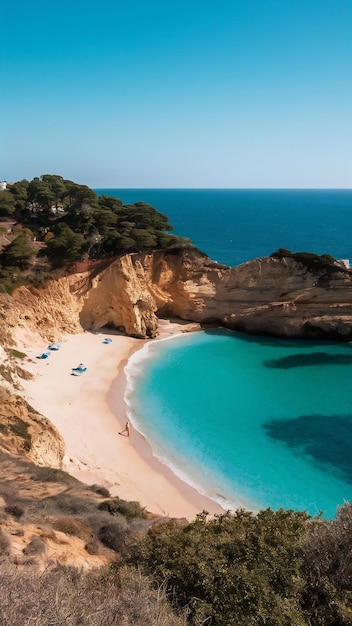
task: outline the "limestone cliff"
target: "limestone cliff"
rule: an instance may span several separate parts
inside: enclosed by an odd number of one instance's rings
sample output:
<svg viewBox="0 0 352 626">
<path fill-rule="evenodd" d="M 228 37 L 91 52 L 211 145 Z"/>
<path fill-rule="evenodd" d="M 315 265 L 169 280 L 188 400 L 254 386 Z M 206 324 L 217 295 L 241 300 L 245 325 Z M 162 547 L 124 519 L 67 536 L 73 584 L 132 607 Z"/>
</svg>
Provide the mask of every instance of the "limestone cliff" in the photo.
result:
<svg viewBox="0 0 352 626">
<path fill-rule="evenodd" d="M 0 386 L 0 450 L 7 452 L 15 456 L 25 457 L 40 465 L 60 468 L 64 454 L 64 442 L 56 428 L 44 417 L 36 411 L 19 395 L 13 393 L 4 387 Z"/>
<path fill-rule="evenodd" d="M 80 316 L 82 326 L 96 330 L 107 324 L 120 328 L 129 334 L 141 337 L 154 336 L 158 333 L 158 317 L 171 316 L 202 323 L 215 323 L 230 328 L 252 333 L 270 334 L 277 336 L 331 338 L 343 340 L 352 339 L 352 273 L 336 266 L 311 268 L 292 258 L 281 258 L 265 257 L 232 268 L 215 263 L 195 249 L 190 248 L 176 251 L 161 251 L 151 254 L 127 255 L 116 260 L 87 284 L 87 290 Z"/>
<path fill-rule="evenodd" d="M 14 356 L 10 347 L 13 339 L 4 320 L 0 317 L 0 368 L 0 451 L 5 451 L 15 456 L 26 457 L 38 465 L 45 465 L 60 468 L 64 454 L 64 442 L 58 431 L 47 419 L 32 408 L 20 393 L 21 387 L 21 380 L 29 375 L 22 365 L 22 359 Z"/>
<path fill-rule="evenodd" d="M 174 250 L 140 254 L 130 254 L 113 260 L 110 264 L 51 281 L 46 289 L 38 290 L 22 287 L 11 296 L 3 296 L 0 314 L 7 320 L 7 328 L 18 343 L 26 338 L 28 343 L 32 343 L 36 337 L 46 341 L 59 340 L 63 334 L 88 329 L 97 330 L 108 325 L 118 328 L 130 335 L 144 338 L 158 335 L 158 317 L 174 317 L 202 323 L 214 323 L 246 332 L 295 337 L 317 337 L 352 340 L 352 272 L 340 267 L 312 267 L 293 258 L 260 258 L 232 268 L 215 263 L 195 249 L 190 247 Z"/>
<path fill-rule="evenodd" d="M 6 320 L 6 332 L 10 332 L 17 344 L 19 336 L 32 344 L 35 339 L 48 341 L 59 339 L 63 334 L 88 329 L 98 330 L 108 324 L 136 337 L 155 337 L 158 333 L 158 317 L 171 316 L 202 323 L 214 323 L 247 332 L 271 334 L 276 336 L 321 337 L 348 340 L 352 338 L 352 272 L 336 266 L 329 269 L 323 267 L 311 268 L 293 258 L 260 258 L 233 268 L 217 264 L 192 247 L 170 251 L 159 251 L 152 253 L 124 255 L 101 269 L 74 274 L 51 281 L 46 289 L 38 290 L 21 287 L 11 296 L 1 296 L 1 317 Z"/>
</svg>

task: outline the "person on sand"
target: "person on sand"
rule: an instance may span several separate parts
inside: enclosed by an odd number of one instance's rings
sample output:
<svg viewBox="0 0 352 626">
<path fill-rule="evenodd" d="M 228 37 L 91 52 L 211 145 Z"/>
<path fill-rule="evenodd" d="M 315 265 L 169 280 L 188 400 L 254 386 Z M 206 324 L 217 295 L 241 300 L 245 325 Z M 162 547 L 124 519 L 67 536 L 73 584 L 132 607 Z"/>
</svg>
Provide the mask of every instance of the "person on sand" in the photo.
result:
<svg viewBox="0 0 352 626">
<path fill-rule="evenodd" d="M 130 425 L 128 420 L 125 425 L 125 429 L 123 431 L 119 432 L 119 434 L 124 436 L 129 437 L 130 435 Z"/>
</svg>

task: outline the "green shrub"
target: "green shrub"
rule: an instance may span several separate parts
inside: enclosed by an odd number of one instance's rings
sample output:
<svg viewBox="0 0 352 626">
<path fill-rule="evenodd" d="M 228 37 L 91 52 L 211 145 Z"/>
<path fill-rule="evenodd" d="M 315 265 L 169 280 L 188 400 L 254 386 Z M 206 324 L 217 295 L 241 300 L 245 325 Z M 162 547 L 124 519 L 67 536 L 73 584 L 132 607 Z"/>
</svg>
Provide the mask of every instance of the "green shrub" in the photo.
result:
<svg viewBox="0 0 352 626">
<path fill-rule="evenodd" d="M 127 534 L 127 524 L 125 518 L 120 517 L 109 523 L 105 524 L 100 528 L 99 533 L 99 539 L 105 546 L 118 553 L 122 553 L 124 551 Z"/>
<path fill-rule="evenodd" d="M 241 626 L 261 626 L 266 623 L 272 626 L 296 626 L 306 624 L 299 602 L 303 581 L 299 574 L 302 558 L 300 543 L 308 515 L 281 510 L 274 512 L 268 509 L 255 516 L 242 510 L 218 516 L 208 522 L 206 514 L 199 515 L 195 521 L 186 525 L 174 522 L 151 528 L 147 535 L 138 539 L 131 548 L 130 560 L 155 578 L 160 583 L 166 578 L 169 591 L 173 591 L 179 607 L 188 607 L 192 624 L 204 623 L 220 626 L 236 625 Z"/>
<path fill-rule="evenodd" d="M 21 270 L 26 269 L 29 265 L 32 258 L 36 256 L 37 252 L 32 243 L 31 237 L 24 231 L 14 239 L 4 250 L 1 256 L 3 265 L 6 266 L 20 267 Z"/>
<path fill-rule="evenodd" d="M 293 253 L 285 248 L 281 248 L 269 256 L 280 259 L 285 258 L 291 258 L 300 263 L 310 271 L 329 272 L 327 273 L 346 271 L 345 269 L 336 264 L 336 260 L 331 255 L 327 254 L 320 255 L 308 252 L 299 252 Z"/>
<path fill-rule="evenodd" d="M 339 508 L 336 519 L 329 521 L 318 519 L 309 524 L 303 543 L 303 563 L 301 572 L 305 582 L 302 594 L 302 606 L 309 619 L 309 624 L 321 624 L 325 626 L 350 626 L 352 620 L 352 505 L 348 503 Z"/>
<path fill-rule="evenodd" d="M 144 508 L 138 502 L 132 501 L 126 501 L 116 497 L 116 498 L 102 502 L 98 507 L 100 510 L 109 512 L 112 515 L 122 515 L 127 518 L 132 518 L 137 517 L 142 518 L 146 518 L 146 513 Z"/>
<path fill-rule="evenodd" d="M 25 359 L 27 356 L 28 355 L 24 353 L 15 349 L 11 349 L 10 352 L 11 356 L 16 357 L 14 358 Z"/>
</svg>

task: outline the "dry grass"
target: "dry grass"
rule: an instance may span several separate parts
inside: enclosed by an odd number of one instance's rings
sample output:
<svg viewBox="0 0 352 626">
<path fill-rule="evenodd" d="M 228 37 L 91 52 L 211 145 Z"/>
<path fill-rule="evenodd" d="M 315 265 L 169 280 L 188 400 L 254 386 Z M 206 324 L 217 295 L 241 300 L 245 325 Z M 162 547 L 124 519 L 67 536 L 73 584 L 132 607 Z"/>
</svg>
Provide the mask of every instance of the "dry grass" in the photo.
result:
<svg viewBox="0 0 352 626">
<path fill-rule="evenodd" d="M 10 551 L 10 542 L 7 536 L 2 530 L 0 527 L 0 558 L 6 557 L 9 555 Z"/>
<path fill-rule="evenodd" d="M 85 574 L 75 569 L 57 565 L 63 553 L 63 562 L 67 562 L 67 546 L 62 551 L 59 545 L 74 546 L 81 564 L 119 561 L 132 537 L 141 532 L 146 532 L 154 521 L 144 518 L 144 511 L 134 503 L 130 505 L 112 497 L 109 501 L 107 489 L 99 486 L 88 487 L 61 471 L 38 467 L 27 461 L 0 452 L 0 626 L 102 626 L 185 626 L 186 622 L 175 615 L 169 605 L 163 590 L 154 590 L 147 578 L 129 568 L 120 570 L 100 569 Z M 112 502 L 111 511 L 109 506 L 98 507 L 103 502 Z M 117 509 L 123 510 L 127 516 L 121 514 Z M 39 572 L 46 564 L 47 570 Z M 81 543 L 75 543 L 77 537 Z"/>
<path fill-rule="evenodd" d="M 0 452 L 0 518 L 2 529 L 10 538 L 10 546 L 6 545 L 5 534 L 0 542 L 3 546 L 2 561 L 6 557 L 9 562 L 18 563 L 24 562 L 41 567 L 54 558 L 56 562 L 68 562 L 62 550 L 56 550 L 55 545 L 65 544 L 74 546 L 69 562 L 74 563 L 74 550 L 78 549 L 77 558 L 84 561 L 83 547 L 87 556 L 87 562 L 97 565 L 97 561 L 88 557 L 100 556 L 103 562 L 116 560 L 124 554 L 130 540 L 137 534 L 146 532 L 152 524 L 152 520 L 144 519 L 144 511 L 134 503 L 130 504 L 114 498 L 107 499 L 107 490 L 103 487 L 95 485 L 91 487 L 84 485 L 61 470 L 39 467 L 28 461 L 17 459 Z M 24 538 L 22 544 L 13 538 L 21 532 Z M 135 513 L 142 513 L 143 517 L 130 517 Z M 118 513 L 116 509 L 121 507 L 125 514 Z M 114 514 L 112 515 L 108 505 L 110 501 Z M 102 511 L 99 506 L 103 501 L 105 505 Z M 26 559 L 21 559 L 20 549 Z M 45 555 L 41 548 L 46 545 Z M 75 539 L 80 540 L 81 544 L 75 543 Z M 38 542 L 34 541 L 34 536 L 38 538 Z"/>
<path fill-rule="evenodd" d="M 51 526 L 56 530 L 65 533 L 65 534 L 75 536 L 82 539 L 86 541 L 92 536 L 92 528 L 86 520 L 80 518 L 68 516 L 62 516 L 50 520 Z"/>
<path fill-rule="evenodd" d="M 162 588 L 155 590 L 150 587 L 149 580 L 133 569 L 125 567 L 118 571 L 108 569 L 100 570 L 87 574 L 82 574 L 73 569 L 60 567 L 46 572 L 39 576 L 25 570 L 21 573 L 15 569 L 7 569 L 0 565 L 0 622 L 2 626 L 23 626 L 29 624 L 36 626 L 180 626 L 186 626 L 186 620 L 175 615 L 172 611 Z"/>
</svg>

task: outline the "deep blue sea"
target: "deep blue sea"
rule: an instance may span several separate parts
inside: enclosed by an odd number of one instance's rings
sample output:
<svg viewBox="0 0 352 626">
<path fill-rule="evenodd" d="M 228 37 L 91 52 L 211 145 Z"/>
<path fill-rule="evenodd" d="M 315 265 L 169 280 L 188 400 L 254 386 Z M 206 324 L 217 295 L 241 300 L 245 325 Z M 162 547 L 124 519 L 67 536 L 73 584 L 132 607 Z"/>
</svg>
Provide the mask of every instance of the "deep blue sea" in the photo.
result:
<svg viewBox="0 0 352 626">
<path fill-rule="evenodd" d="M 183 478 L 227 508 L 235 508 L 239 503 L 254 510 L 266 507 L 304 509 L 313 515 L 323 511 L 326 517 L 333 518 L 337 507 L 352 498 L 352 344 L 285 340 L 249 336 L 227 331 L 211 330 L 148 344 L 131 358 L 127 367 L 128 385 L 126 400 L 131 421 L 149 440 L 155 454 Z M 280 247 L 296 251 L 328 253 L 337 258 L 352 258 L 352 191 L 316 190 L 115 190 L 98 190 L 115 195 L 125 203 L 145 201 L 169 216 L 176 234 L 189 237 L 202 250 L 219 263 L 235 265 L 259 256 L 266 256 Z"/>
<path fill-rule="evenodd" d="M 169 217 L 170 222 L 174 229 L 175 234 L 192 239 L 193 243 L 214 260 L 229 265 L 233 266 L 260 256 L 267 256 L 281 247 L 294 251 L 308 251 L 320 254 L 328 253 L 337 258 L 352 258 L 352 190 L 225 190 L 139 189 L 98 189 L 98 194 L 105 193 L 119 197 L 126 204 L 141 201 L 147 202 Z"/>
</svg>

